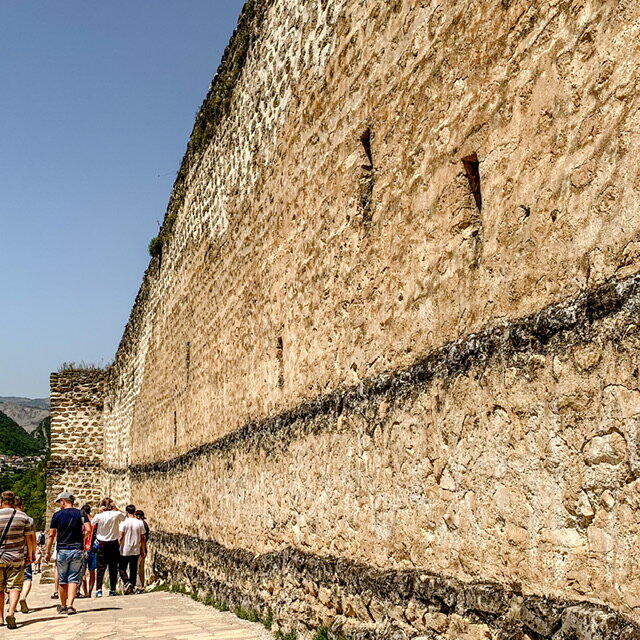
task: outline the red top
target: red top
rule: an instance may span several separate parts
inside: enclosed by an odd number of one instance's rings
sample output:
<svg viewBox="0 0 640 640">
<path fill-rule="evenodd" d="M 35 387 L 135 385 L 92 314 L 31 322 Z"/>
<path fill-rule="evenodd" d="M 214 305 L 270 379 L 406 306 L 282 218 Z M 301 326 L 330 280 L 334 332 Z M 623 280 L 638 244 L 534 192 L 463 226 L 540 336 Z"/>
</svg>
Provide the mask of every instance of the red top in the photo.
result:
<svg viewBox="0 0 640 640">
<path fill-rule="evenodd" d="M 91 549 L 93 534 L 93 526 L 87 534 L 85 534 L 84 541 L 84 550 L 86 551 L 90 551 Z M 88 517 L 90 524 L 92 520 L 92 516 L 88 515 L 86 516 Z"/>
</svg>

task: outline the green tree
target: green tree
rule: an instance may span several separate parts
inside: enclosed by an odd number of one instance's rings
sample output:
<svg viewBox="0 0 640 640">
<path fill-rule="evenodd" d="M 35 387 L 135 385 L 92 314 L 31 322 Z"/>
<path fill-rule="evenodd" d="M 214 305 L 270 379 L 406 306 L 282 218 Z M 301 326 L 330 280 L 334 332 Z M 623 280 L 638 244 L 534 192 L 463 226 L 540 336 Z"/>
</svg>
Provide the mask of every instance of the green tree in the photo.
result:
<svg viewBox="0 0 640 640">
<path fill-rule="evenodd" d="M 40 461 L 36 466 L 25 470 L 16 475 L 11 490 L 17 495 L 21 496 L 24 502 L 24 509 L 28 515 L 34 518 L 34 522 L 36 530 L 45 529 L 46 495 L 46 476 L 47 458 Z"/>
<path fill-rule="evenodd" d="M 45 525 L 46 497 L 46 475 L 48 455 L 40 460 L 35 466 L 25 469 L 8 471 L 0 475 L 0 491 L 10 490 L 23 498 L 25 511 L 33 518 L 37 529 L 43 529 Z M 37 429 L 37 440 L 30 435 L 21 427 L 5 414 L 0 411 L 0 455 L 29 456 L 45 454 L 48 449 L 50 434 L 50 418 L 45 418 L 39 425 Z"/>
</svg>

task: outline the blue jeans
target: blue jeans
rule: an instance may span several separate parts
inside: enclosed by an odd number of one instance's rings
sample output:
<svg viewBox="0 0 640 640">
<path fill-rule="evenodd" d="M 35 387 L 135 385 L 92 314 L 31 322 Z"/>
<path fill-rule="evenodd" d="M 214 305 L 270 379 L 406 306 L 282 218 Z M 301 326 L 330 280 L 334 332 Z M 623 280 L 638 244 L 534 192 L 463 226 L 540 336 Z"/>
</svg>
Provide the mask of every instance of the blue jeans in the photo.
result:
<svg viewBox="0 0 640 640">
<path fill-rule="evenodd" d="M 83 557 L 84 555 L 82 550 L 57 550 L 57 565 L 59 577 L 59 584 L 64 585 L 71 583 L 80 584 L 82 576 L 83 564 Z"/>
</svg>

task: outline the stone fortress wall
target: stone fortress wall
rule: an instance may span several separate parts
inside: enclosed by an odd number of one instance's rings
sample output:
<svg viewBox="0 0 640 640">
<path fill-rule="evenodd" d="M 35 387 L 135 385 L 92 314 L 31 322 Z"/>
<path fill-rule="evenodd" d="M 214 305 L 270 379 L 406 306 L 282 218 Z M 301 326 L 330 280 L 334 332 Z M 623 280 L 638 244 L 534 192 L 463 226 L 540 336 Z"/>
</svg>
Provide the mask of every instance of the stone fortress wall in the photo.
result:
<svg viewBox="0 0 640 640">
<path fill-rule="evenodd" d="M 199 154 L 191 153 L 172 197 L 162 255 L 152 259 L 104 390 L 104 487 L 120 502 L 133 500 L 148 512 L 155 535 L 154 568 L 159 575 L 219 600 L 275 615 L 275 628 L 308 633 L 327 625 L 336 636 L 373 637 L 393 632 L 435 638 L 640 638 L 640 567 L 635 559 L 640 530 L 640 327 L 640 213 L 640 110 L 638 102 L 640 4 L 637 0 L 447 3 L 436 0 L 391 0 L 387 2 L 272 0 L 248 4 L 235 41 L 255 35 L 225 110 Z M 215 96 L 234 60 L 233 44 L 208 95 Z"/>
<path fill-rule="evenodd" d="M 104 429 L 102 422 L 104 395 L 104 372 L 89 370 L 69 370 L 51 374 L 50 380 L 51 396 L 51 454 L 48 466 L 47 483 L 47 522 L 56 508 L 55 497 L 64 491 L 71 491 L 76 497 L 78 506 L 88 502 L 95 507 L 102 496 L 103 438 Z"/>
</svg>

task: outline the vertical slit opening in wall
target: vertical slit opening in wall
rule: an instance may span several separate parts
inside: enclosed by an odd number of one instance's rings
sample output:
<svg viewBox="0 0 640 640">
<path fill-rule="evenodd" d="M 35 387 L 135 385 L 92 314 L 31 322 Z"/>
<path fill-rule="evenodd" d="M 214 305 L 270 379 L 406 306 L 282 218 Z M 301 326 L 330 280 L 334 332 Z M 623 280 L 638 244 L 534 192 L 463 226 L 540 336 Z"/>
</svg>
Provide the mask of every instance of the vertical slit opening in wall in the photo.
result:
<svg viewBox="0 0 640 640">
<path fill-rule="evenodd" d="M 174 445 L 178 444 L 177 443 L 177 413 L 175 410 L 173 414 L 174 438 Z"/>
<path fill-rule="evenodd" d="M 276 355 L 278 363 L 278 387 L 283 389 L 284 385 L 284 366 L 283 343 L 283 339 L 280 335 L 277 340 L 276 351 Z"/>
<path fill-rule="evenodd" d="M 191 359 L 191 345 L 189 341 L 186 344 L 185 365 L 186 363 L 186 381 L 188 385 L 190 381 Z"/>
<path fill-rule="evenodd" d="M 462 160 L 470 189 L 475 201 L 478 211 L 482 211 L 482 201 L 481 184 L 479 166 L 480 163 L 476 152 L 462 158 Z"/>
<path fill-rule="evenodd" d="M 367 126 L 359 138 L 366 158 L 366 163 L 361 166 L 359 181 L 359 206 L 364 224 L 367 225 L 372 221 L 373 213 L 373 194 L 375 177 L 372 144 L 372 128 Z"/>
<path fill-rule="evenodd" d="M 372 138 L 372 134 L 371 127 L 367 127 L 362 134 L 360 139 L 366 156 L 368 160 L 368 165 L 366 165 L 362 168 L 372 171 L 374 167 L 371 142 Z"/>
</svg>

